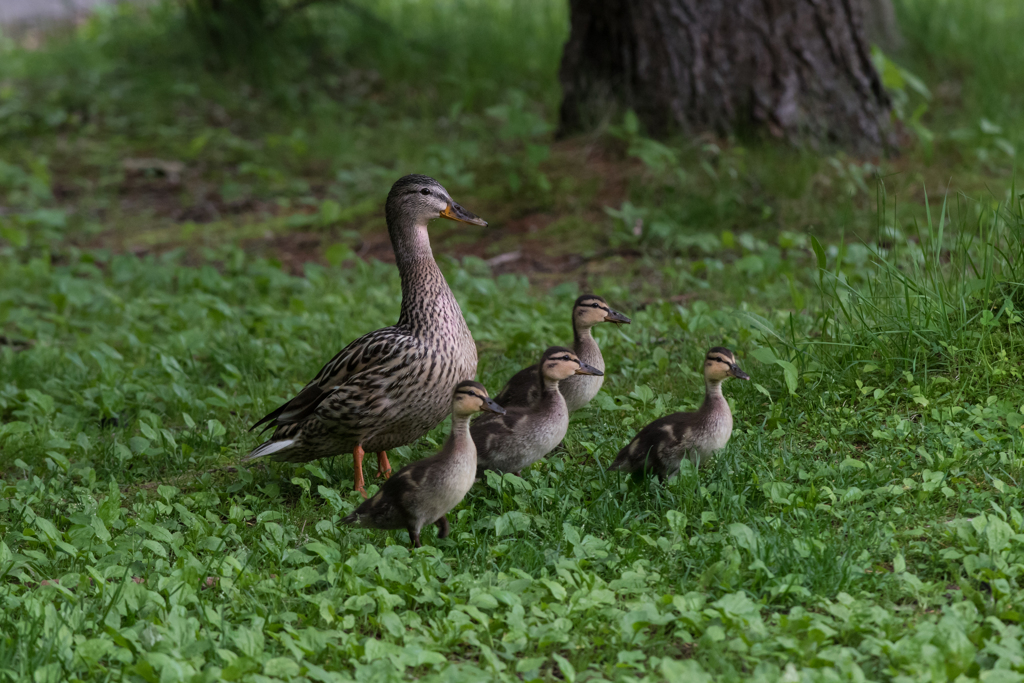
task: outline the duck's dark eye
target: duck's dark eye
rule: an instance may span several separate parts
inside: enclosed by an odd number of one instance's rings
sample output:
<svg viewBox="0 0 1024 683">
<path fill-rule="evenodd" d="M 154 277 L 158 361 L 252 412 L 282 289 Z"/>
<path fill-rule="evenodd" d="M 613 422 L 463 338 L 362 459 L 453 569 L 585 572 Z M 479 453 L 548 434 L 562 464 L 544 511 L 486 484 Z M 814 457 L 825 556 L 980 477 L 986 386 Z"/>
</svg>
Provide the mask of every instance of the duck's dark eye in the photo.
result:
<svg viewBox="0 0 1024 683">
<path fill-rule="evenodd" d="M 423 195 L 429 195 L 430 193 L 429 189 L 425 188 L 424 188 L 419 192 Z"/>
</svg>

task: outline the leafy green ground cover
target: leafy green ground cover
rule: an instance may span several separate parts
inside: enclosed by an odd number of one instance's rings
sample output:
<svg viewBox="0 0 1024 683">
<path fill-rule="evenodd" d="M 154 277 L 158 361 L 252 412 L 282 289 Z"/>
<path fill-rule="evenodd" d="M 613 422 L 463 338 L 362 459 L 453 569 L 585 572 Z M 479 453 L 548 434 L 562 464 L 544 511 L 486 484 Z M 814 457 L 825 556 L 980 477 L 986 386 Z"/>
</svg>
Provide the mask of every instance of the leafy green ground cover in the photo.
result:
<svg viewBox="0 0 1024 683">
<path fill-rule="evenodd" d="M 0 676 L 12 680 L 723 680 L 1024 681 L 1021 333 L 1024 202 L 1011 177 L 1020 134 L 1023 14 L 1013 2 L 898 2 L 906 53 L 880 58 L 915 143 L 900 160 L 862 160 L 795 152 L 738 140 L 649 141 L 627 115 L 588 139 L 553 142 L 554 76 L 566 22 L 562 2 L 375 3 L 376 20 L 329 8 L 277 40 L 320 40 L 262 75 L 206 69 L 172 9 L 105 16 L 35 50 L 6 44 L 0 66 L 0 570 Z M 380 199 L 394 177 L 410 170 L 432 173 L 495 227 L 489 234 L 435 226 L 435 247 L 481 349 L 480 377 L 491 390 L 550 343 L 568 340 L 567 309 L 583 285 L 635 318 L 628 328 L 598 330 L 610 369 L 603 394 L 573 420 L 564 449 L 519 477 L 488 478 L 456 509 L 451 537 L 410 552 L 405 534 L 348 529 L 337 524 L 358 502 L 346 456 L 310 465 L 236 467 L 256 439 L 245 428 L 297 389 L 334 351 L 363 332 L 393 322 L 399 307 L 397 274 L 380 261 Z M 640 425 L 670 410 L 694 408 L 700 400 L 699 358 L 712 343 L 734 347 L 754 382 L 727 385 L 737 424 L 731 445 L 709 469 L 685 471 L 669 486 L 635 485 L 603 469 Z M 480 259 L 519 248 L 540 266 L 502 273 Z M 445 426 L 394 456 L 396 464 L 428 455 L 445 436 Z M 184 163 L 178 174 L 121 162 L 150 156 Z M 315 249 L 293 249 L 296 233 L 314 241 Z M 307 60 L 333 66 L 309 77 Z"/>
</svg>

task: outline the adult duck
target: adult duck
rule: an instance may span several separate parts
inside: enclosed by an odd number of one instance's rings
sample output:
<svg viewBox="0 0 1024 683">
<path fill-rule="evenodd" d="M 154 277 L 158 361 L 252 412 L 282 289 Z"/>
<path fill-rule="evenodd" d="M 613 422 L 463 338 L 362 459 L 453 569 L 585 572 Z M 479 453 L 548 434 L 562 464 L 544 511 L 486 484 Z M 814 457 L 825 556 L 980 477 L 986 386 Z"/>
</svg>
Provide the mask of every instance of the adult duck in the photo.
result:
<svg viewBox="0 0 1024 683">
<path fill-rule="evenodd" d="M 458 383 L 472 378 L 476 372 L 478 351 L 456 300 L 432 255 L 427 224 L 438 217 L 484 227 L 488 223 L 455 203 L 443 186 L 431 177 L 410 174 L 398 180 L 390 190 L 385 209 L 387 226 L 401 280 L 402 304 L 398 323 L 359 337 L 331 359 L 297 395 L 252 426 L 276 429 L 270 439 L 252 451 L 245 461 L 269 456 L 278 461 L 301 463 L 346 452 L 354 453 L 354 488 L 366 494 L 362 464 L 366 451 L 377 452 L 378 476 L 389 477 L 391 470 L 386 451 L 415 441 L 439 424 L 451 410 L 451 394 Z"/>
</svg>

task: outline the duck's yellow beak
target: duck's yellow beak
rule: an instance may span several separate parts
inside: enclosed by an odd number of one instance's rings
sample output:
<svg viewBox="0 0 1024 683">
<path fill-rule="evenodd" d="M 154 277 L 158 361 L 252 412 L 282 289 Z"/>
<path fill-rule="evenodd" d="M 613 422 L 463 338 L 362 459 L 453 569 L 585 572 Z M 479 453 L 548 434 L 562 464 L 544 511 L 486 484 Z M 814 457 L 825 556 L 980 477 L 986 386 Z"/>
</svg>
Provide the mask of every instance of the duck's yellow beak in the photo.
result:
<svg viewBox="0 0 1024 683">
<path fill-rule="evenodd" d="M 482 226 L 488 226 L 488 222 L 465 209 L 460 205 L 454 202 L 450 202 L 445 209 L 441 211 L 440 216 L 451 220 Z"/>
</svg>

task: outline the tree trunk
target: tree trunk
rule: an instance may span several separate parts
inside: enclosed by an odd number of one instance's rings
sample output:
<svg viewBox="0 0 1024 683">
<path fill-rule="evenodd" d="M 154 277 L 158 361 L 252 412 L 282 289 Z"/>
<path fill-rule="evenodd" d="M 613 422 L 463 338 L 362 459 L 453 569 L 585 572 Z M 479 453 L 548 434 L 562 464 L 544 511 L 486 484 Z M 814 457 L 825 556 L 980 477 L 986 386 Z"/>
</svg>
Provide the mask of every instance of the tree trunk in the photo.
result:
<svg viewBox="0 0 1024 683">
<path fill-rule="evenodd" d="M 890 55 L 902 48 L 903 41 L 892 0 L 863 0 L 865 35 L 870 44 L 879 46 L 882 50 Z"/>
<path fill-rule="evenodd" d="M 895 145 L 889 118 L 889 101 L 872 63 L 862 27 L 862 3 L 857 0 L 570 0 L 571 33 L 563 54 L 560 77 L 564 92 L 560 128 L 563 133 L 586 128 L 625 108 L 633 109 L 650 133 L 657 135 L 677 130 L 690 133 L 708 130 L 721 134 L 767 130 L 771 135 L 798 143 L 840 145 L 859 153 L 877 153 Z"/>
</svg>

